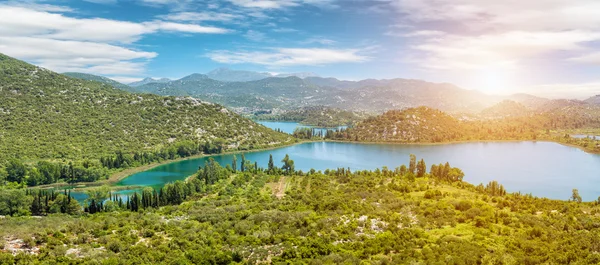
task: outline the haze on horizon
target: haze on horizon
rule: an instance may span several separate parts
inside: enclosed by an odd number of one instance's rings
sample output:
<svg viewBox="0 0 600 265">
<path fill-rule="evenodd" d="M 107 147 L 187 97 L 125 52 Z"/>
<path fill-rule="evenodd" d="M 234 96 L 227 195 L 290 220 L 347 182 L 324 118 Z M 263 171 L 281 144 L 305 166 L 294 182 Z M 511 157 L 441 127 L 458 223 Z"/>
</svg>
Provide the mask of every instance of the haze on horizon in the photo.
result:
<svg viewBox="0 0 600 265">
<path fill-rule="evenodd" d="M 439 0 L 226 0 L 193 1 L 187 0 L 90 0 L 77 2 L 58 0 L 0 1 L 0 52 L 60 72 L 82 72 L 106 76 L 125 83 L 139 80 L 147 76 L 176 78 L 197 72 L 202 74 L 218 67 L 274 73 L 313 72 L 321 76 L 350 80 L 396 78 L 422 79 L 433 82 L 446 82 L 492 94 L 508 94 L 520 92 L 552 98 L 586 98 L 600 93 L 600 2 L 593 0 L 570 1 L 566 0 L 543 1 Z"/>
</svg>

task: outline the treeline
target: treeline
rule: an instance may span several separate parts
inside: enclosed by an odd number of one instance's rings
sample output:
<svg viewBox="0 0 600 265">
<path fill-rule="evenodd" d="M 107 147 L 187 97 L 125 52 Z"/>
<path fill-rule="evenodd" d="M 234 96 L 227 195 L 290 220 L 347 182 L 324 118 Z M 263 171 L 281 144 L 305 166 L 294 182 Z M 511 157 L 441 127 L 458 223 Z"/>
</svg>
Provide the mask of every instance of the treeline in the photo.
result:
<svg viewBox="0 0 600 265">
<path fill-rule="evenodd" d="M 14 159 L 9 160 L 4 169 L 0 169 L 0 182 L 6 182 L 13 183 L 17 186 L 21 185 L 34 186 L 46 184 L 50 184 L 62 181 L 70 183 L 81 182 L 93 182 L 102 179 L 106 179 L 110 172 L 107 168 L 102 167 L 98 162 L 94 162 L 87 160 L 80 162 L 60 162 L 40 161 L 34 164 L 25 164 L 21 161 Z"/>
<path fill-rule="evenodd" d="M 0 168 L 0 182 L 4 182 L 13 183 L 13 186 L 36 186 L 63 182 L 71 184 L 81 182 L 93 182 L 104 179 L 107 179 L 114 170 L 119 170 L 162 161 L 188 157 L 200 154 L 215 154 L 222 153 L 225 147 L 225 141 L 220 138 L 214 139 L 216 140 L 197 143 L 190 141 L 182 141 L 156 151 L 152 151 L 136 152 L 132 154 L 127 154 L 121 151 L 117 151 L 115 155 L 104 156 L 97 160 L 90 160 L 63 162 L 40 161 L 34 164 L 26 164 L 22 161 L 15 159 L 10 159 L 4 168 Z"/>
<path fill-rule="evenodd" d="M 191 141 L 182 141 L 156 151 L 136 152 L 132 154 L 125 154 L 124 152 L 118 151 L 115 155 L 105 156 L 100 158 L 100 163 L 105 167 L 111 169 L 116 169 L 125 168 L 169 160 L 180 158 L 184 158 L 200 154 L 215 154 L 222 153 L 225 148 L 225 139 L 218 138 L 212 141 L 208 141 L 199 143 Z"/>
<path fill-rule="evenodd" d="M 33 215 L 38 216 L 42 216 L 54 213 L 79 214 L 81 210 L 81 206 L 75 199 L 71 197 L 70 191 L 58 192 L 54 190 L 40 190 L 18 189 L 0 189 L 0 215 L 21 216 Z"/>
</svg>

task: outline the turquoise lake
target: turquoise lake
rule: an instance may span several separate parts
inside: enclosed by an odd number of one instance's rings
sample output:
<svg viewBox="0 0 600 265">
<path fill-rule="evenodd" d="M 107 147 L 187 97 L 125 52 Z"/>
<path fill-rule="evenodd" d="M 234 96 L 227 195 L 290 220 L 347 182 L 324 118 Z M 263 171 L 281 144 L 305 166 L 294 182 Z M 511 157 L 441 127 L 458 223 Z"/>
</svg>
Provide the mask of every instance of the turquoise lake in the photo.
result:
<svg viewBox="0 0 600 265">
<path fill-rule="evenodd" d="M 493 180 L 499 181 L 509 192 L 531 193 L 535 196 L 566 200 L 570 197 L 573 188 L 577 188 L 585 201 L 596 200 L 600 194 L 600 155 L 590 154 L 579 149 L 550 142 L 540 142 L 525 141 L 521 142 L 481 142 L 435 145 L 364 144 L 354 143 L 322 142 L 306 143 L 270 150 L 245 153 L 246 159 L 258 162 L 260 167 L 267 168 L 269 154 L 273 155 L 276 165 L 287 153 L 295 162 L 296 169 L 306 171 L 311 169 L 322 170 L 343 167 L 353 170 L 374 169 L 386 166 L 392 169 L 403 164 L 408 164 L 409 154 L 415 154 L 419 159 L 424 158 L 428 169 L 432 163 L 438 164 L 448 162 L 453 166 L 461 168 L 465 173 L 464 180 L 473 184 L 486 183 Z M 118 185 L 125 186 L 134 185 L 160 187 L 166 183 L 183 179 L 193 174 L 204 164 L 208 157 L 203 157 L 163 165 L 147 171 L 138 173 L 122 180 Z M 221 165 L 231 164 L 233 154 L 212 156 Z M 132 191 L 121 191 L 120 194 L 128 194 Z M 80 200 L 84 194 L 75 194 Z M 236 155 L 240 162 L 240 154 Z"/>
</svg>

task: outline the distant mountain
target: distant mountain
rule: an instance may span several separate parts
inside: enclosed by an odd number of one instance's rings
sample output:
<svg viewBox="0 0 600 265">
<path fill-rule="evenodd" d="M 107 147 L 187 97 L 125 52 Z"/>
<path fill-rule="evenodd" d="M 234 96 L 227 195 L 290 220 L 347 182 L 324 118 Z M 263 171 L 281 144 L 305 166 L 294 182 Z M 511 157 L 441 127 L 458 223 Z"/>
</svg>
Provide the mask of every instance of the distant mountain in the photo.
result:
<svg viewBox="0 0 600 265">
<path fill-rule="evenodd" d="M 171 81 L 171 80 L 167 78 L 155 79 L 148 77 L 144 79 L 143 80 L 130 83 L 129 86 L 134 87 L 136 87 L 151 83 L 167 83 Z"/>
<path fill-rule="evenodd" d="M 179 142 L 195 143 L 210 142 L 220 139 L 226 148 L 249 148 L 276 144 L 291 141 L 289 136 L 275 132 L 238 115 L 219 105 L 188 97 L 164 97 L 146 94 L 131 94 L 102 83 L 73 78 L 31 65 L 4 55 L 0 54 L 0 125 L 0 164 L 8 158 L 17 157 L 21 159 L 80 159 L 95 158 L 120 151 L 129 154 L 146 150 L 152 151 Z"/>
<path fill-rule="evenodd" d="M 589 104 L 591 104 L 600 105 L 600 95 L 596 95 L 596 96 L 591 97 L 583 101 Z"/>
<path fill-rule="evenodd" d="M 292 77 L 294 76 L 303 79 L 310 77 L 317 77 L 319 76 L 315 73 L 309 72 L 301 72 L 297 73 L 284 73 L 275 75 L 275 77 Z"/>
<path fill-rule="evenodd" d="M 271 77 L 253 81 L 241 82 L 225 82 L 207 78 L 202 75 L 196 74 L 194 79 L 188 77 L 166 83 L 152 83 L 137 87 L 138 91 L 163 95 L 190 96 L 225 105 L 243 112 L 250 112 L 254 109 L 294 109 L 306 106 L 324 106 L 346 110 L 355 111 L 381 112 L 391 109 L 399 109 L 424 105 L 450 112 L 462 111 L 467 112 L 477 112 L 501 101 L 503 97 L 486 95 L 480 92 L 462 89 L 450 84 L 431 83 L 419 80 L 405 79 L 377 80 L 371 79 L 356 82 L 311 77 L 303 79 L 294 76 L 285 78 Z M 335 85 L 326 85 L 327 82 Z"/>
<path fill-rule="evenodd" d="M 501 102 L 485 109 L 481 113 L 482 116 L 486 118 L 497 118 L 514 117 L 527 116 L 533 113 L 532 109 L 528 108 L 522 104 L 511 100 L 505 100 Z"/>
<path fill-rule="evenodd" d="M 184 77 L 176 81 L 201 81 L 205 80 L 210 79 L 207 75 L 195 73 Z"/>
<path fill-rule="evenodd" d="M 552 100 L 522 93 L 518 93 L 509 96 L 505 99 L 510 100 L 519 103 L 528 108 L 534 109 L 538 109 L 546 104 Z"/>
<path fill-rule="evenodd" d="M 237 70 L 233 70 L 228 68 L 218 68 L 206 74 L 209 78 L 220 81 L 227 82 L 239 82 L 254 81 L 270 77 L 273 77 L 268 73 L 262 73 L 250 71 Z"/>
<path fill-rule="evenodd" d="M 106 77 L 89 74 L 84 73 L 72 72 L 67 72 L 62 74 L 71 77 L 90 81 L 94 81 L 106 84 L 116 88 L 119 89 L 129 92 L 134 92 L 133 88 L 127 85 L 123 84 L 119 82 Z"/>
</svg>

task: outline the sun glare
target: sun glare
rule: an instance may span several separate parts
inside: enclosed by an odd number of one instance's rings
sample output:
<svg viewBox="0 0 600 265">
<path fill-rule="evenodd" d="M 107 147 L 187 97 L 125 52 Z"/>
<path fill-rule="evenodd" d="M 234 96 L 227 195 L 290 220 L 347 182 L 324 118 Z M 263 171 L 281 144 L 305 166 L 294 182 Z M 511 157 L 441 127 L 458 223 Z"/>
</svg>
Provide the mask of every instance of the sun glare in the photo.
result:
<svg viewBox="0 0 600 265">
<path fill-rule="evenodd" d="M 497 94 L 503 94 L 510 93 L 510 91 L 514 89 L 514 80 L 513 71 L 504 65 L 500 64 L 491 64 L 493 65 L 488 65 L 481 68 L 477 71 L 475 85 L 477 89 L 483 92 Z"/>
</svg>

